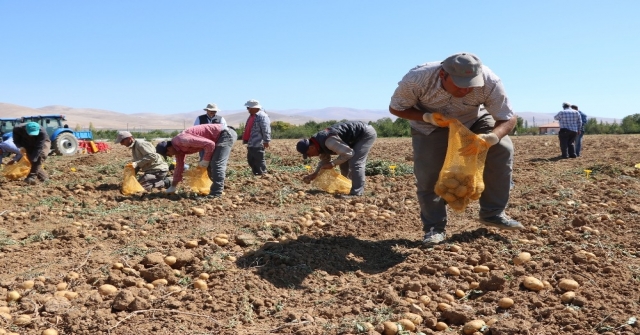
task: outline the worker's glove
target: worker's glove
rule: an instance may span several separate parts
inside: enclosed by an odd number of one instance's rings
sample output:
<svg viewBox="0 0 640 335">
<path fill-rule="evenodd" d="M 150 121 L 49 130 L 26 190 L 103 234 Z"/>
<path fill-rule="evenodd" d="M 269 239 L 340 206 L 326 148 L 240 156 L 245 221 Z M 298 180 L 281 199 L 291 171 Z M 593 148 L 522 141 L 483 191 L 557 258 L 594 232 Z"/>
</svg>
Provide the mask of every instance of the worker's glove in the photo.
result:
<svg viewBox="0 0 640 335">
<path fill-rule="evenodd" d="M 439 113 L 424 113 L 423 116 L 423 121 L 431 124 L 438 127 L 444 127 L 448 126 L 448 122 L 446 122 L 445 118 Z"/>
<path fill-rule="evenodd" d="M 200 167 L 201 167 L 205 168 L 209 166 L 210 161 L 204 160 L 203 160 L 198 163 L 199 168 Z"/>
<path fill-rule="evenodd" d="M 475 155 L 483 151 L 488 150 L 492 146 L 498 143 L 500 140 L 495 133 L 490 133 L 488 134 L 470 135 L 468 139 L 470 144 L 460 149 L 459 153 L 463 156 Z"/>
<path fill-rule="evenodd" d="M 171 186 L 164 191 L 165 193 L 170 194 L 175 193 L 176 191 L 176 186 L 172 186 L 174 185 Z"/>
<path fill-rule="evenodd" d="M 25 155 L 27 152 L 25 148 L 24 147 L 20 147 L 22 148 L 19 148 L 20 153 L 23 155 Z"/>
<path fill-rule="evenodd" d="M 131 161 L 130 166 L 135 169 L 137 167 L 137 163 L 136 162 L 132 162 Z"/>
</svg>

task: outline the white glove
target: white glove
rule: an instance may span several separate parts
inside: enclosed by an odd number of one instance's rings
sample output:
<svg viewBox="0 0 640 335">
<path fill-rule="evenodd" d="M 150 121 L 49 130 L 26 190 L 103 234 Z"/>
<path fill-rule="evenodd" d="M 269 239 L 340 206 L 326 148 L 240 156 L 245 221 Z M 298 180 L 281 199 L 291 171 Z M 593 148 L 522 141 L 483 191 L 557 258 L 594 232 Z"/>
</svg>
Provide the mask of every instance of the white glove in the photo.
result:
<svg viewBox="0 0 640 335">
<path fill-rule="evenodd" d="M 199 162 L 198 166 L 201 167 L 205 167 L 205 168 L 209 166 L 210 161 L 203 160 Z"/>
<path fill-rule="evenodd" d="M 422 119 L 423 117 L 423 121 L 431 124 L 438 127 L 446 127 L 447 125 L 440 124 L 439 122 L 441 122 L 445 121 L 440 113 L 424 113 Z"/>
<path fill-rule="evenodd" d="M 490 146 L 492 146 L 498 143 L 500 140 L 496 134 L 492 132 L 493 133 L 485 134 L 480 134 L 479 137 L 483 140 Z"/>
<path fill-rule="evenodd" d="M 165 193 L 171 194 L 169 193 L 175 193 L 176 191 L 176 186 L 172 186 L 174 185 L 171 186 L 165 190 Z"/>
<path fill-rule="evenodd" d="M 135 162 L 131 162 L 131 166 L 135 169 L 137 167 L 137 163 Z"/>
</svg>

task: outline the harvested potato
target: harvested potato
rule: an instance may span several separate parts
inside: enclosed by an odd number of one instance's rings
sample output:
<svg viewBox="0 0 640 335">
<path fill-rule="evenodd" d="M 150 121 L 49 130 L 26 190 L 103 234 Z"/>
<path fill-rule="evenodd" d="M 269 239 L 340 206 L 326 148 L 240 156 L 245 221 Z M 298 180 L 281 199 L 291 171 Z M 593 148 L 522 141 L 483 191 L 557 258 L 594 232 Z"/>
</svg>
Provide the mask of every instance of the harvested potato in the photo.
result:
<svg viewBox="0 0 640 335">
<path fill-rule="evenodd" d="M 10 302 L 12 301 L 16 301 L 20 299 L 21 297 L 21 295 L 16 291 L 11 291 L 7 293 L 7 295 L 6 300 Z"/>
<path fill-rule="evenodd" d="M 13 319 L 13 323 L 16 325 L 21 326 L 25 326 L 31 323 L 32 320 L 30 316 L 28 315 L 20 315 Z"/>
<path fill-rule="evenodd" d="M 388 322 L 383 322 L 383 330 L 382 334 L 385 335 L 395 335 L 398 331 L 398 325 L 394 322 L 386 321 Z"/>
<path fill-rule="evenodd" d="M 58 331 L 52 328 L 49 328 L 42 331 L 42 335 L 58 335 L 59 333 Z"/>
<path fill-rule="evenodd" d="M 112 285 L 108 284 L 103 284 L 105 285 L 101 285 L 98 289 L 98 292 L 102 295 L 109 296 L 114 294 L 118 291 L 116 287 Z"/>
<path fill-rule="evenodd" d="M 403 331 L 404 330 L 411 331 L 411 332 L 415 330 L 416 329 L 416 325 L 411 321 L 407 319 L 402 319 L 397 322 L 402 326 Z"/>
<path fill-rule="evenodd" d="M 418 300 L 424 305 L 426 306 L 431 302 L 431 298 L 429 296 L 423 295 L 421 296 L 420 296 Z"/>
<path fill-rule="evenodd" d="M 198 241 L 194 240 L 190 240 L 185 243 L 185 247 L 188 248 L 196 248 L 198 245 Z"/>
<path fill-rule="evenodd" d="M 21 283 L 20 288 L 24 289 L 25 290 L 33 288 L 33 287 L 35 283 L 33 280 L 28 280 Z"/>
<path fill-rule="evenodd" d="M 208 285 L 207 284 L 204 280 L 198 279 L 199 280 L 195 280 L 193 285 L 194 285 L 195 288 L 202 290 L 206 290 L 208 289 Z"/>
<path fill-rule="evenodd" d="M 219 246 L 225 246 L 229 243 L 228 239 L 218 236 L 214 238 L 214 243 Z"/>
<path fill-rule="evenodd" d="M 405 319 L 409 320 L 416 326 L 422 324 L 423 320 L 422 316 L 414 313 L 406 312 L 402 314 L 402 318 Z"/>
<path fill-rule="evenodd" d="M 470 335 L 480 330 L 487 325 L 485 323 L 483 320 L 473 320 L 468 322 L 463 326 L 463 333 L 467 335 Z"/>
<path fill-rule="evenodd" d="M 544 288 L 544 284 L 538 279 L 534 277 L 525 277 L 523 281 L 523 285 L 528 289 L 534 291 L 539 291 L 543 289 Z"/>
<path fill-rule="evenodd" d="M 486 273 L 490 272 L 490 268 L 487 266 L 481 265 L 473 267 L 473 271 L 476 273 Z"/>
<path fill-rule="evenodd" d="M 168 283 L 167 279 L 162 278 L 160 279 L 153 280 L 151 284 L 155 287 L 163 285 L 167 285 Z"/>
<path fill-rule="evenodd" d="M 581 286 L 576 281 L 569 279 L 563 279 L 559 282 L 558 286 L 562 289 L 566 291 L 573 291 L 579 288 Z"/>
<path fill-rule="evenodd" d="M 516 265 L 521 265 L 531 260 L 531 254 L 527 252 L 521 252 L 520 254 L 516 256 L 513 260 L 513 263 Z"/>
<path fill-rule="evenodd" d="M 448 325 L 446 323 L 442 322 L 437 322 L 435 326 L 436 330 L 441 331 L 448 329 Z"/>
<path fill-rule="evenodd" d="M 563 294 L 562 293 L 561 299 L 562 303 L 568 304 L 572 302 L 575 298 L 576 294 L 572 291 L 568 291 Z"/>
<path fill-rule="evenodd" d="M 514 301 L 510 298 L 508 298 L 504 297 L 506 298 L 501 298 L 498 302 L 498 306 L 501 308 L 506 309 L 510 308 L 514 305 Z"/>
<path fill-rule="evenodd" d="M 460 274 L 460 270 L 456 267 L 452 266 L 448 268 L 447 271 L 448 274 L 454 276 L 459 276 Z"/>
</svg>

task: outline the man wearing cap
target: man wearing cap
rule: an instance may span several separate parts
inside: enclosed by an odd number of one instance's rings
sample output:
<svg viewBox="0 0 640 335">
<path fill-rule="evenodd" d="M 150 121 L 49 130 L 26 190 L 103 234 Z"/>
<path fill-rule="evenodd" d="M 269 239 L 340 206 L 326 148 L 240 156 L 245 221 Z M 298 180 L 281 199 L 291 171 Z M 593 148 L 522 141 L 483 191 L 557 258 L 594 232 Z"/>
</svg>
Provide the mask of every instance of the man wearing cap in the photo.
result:
<svg viewBox="0 0 640 335">
<path fill-rule="evenodd" d="M 31 164 L 31 169 L 25 181 L 29 184 L 34 185 L 36 182 L 36 178 L 42 181 L 45 181 L 49 179 L 48 175 L 42 166 L 50 151 L 51 142 L 45 129 L 41 128 L 39 124 L 35 122 L 29 122 L 17 125 L 13 129 L 13 140 L 15 145 L 19 148 L 21 152 L 25 153 Z"/>
<path fill-rule="evenodd" d="M 152 144 L 142 139 L 135 139 L 129 131 L 118 131 L 115 142 L 132 150 L 133 159 L 131 163 L 136 172 L 141 171 L 143 174 L 137 180 L 146 191 L 151 191 L 152 188 L 163 188 L 168 187 L 171 181 L 166 177 L 169 169 L 168 165 L 162 156 L 158 154 Z"/>
<path fill-rule="evenodd" d="M 332 169 L 336 166 L 340 166 L 340 170 L 342 175 L 352 180 L 352 186 L 349 195 L 354 196 L 360 196 L 364 194 L 365 178 L 365 169 L 367 157 L 377 137 L 377 133 L 373 127 L 360 121 L 348 121 L 335 124 L 317 133 L 309 138 L 298 141 L 296 148 L 302 155 L 305 160 L 309 157 L 319 156 L 320 160 L 315 170 L 312 174 L 305 176 L 303 180 L 308 183 L 317 177 L 318 173 L 321 169 Z M 331 155 L 337 155 L 339 156 L 331 161 Z"/>
<path fill-rule="evenodd" d="M 554 116 L 554 119 L 559 121 L 560 130 L 558 134 L 561 152 L 561 156 L 563 159 L 570 158 L 577 158 L 575 144 L 576 138 L 582 128 L 581 114 L 577 110 L 571 109 L 571 103 L 565 102 L 562 104 L 563 110 L 558 113 Z"/>
<path fill-rule="evenodd" d="M 442 242 L 446 237 L 445 229 L 447 224 L 446 202 L 433 191 L 445 159 L 448 143 L 448 129 L 440 126 L 438 120 L 432 113 L 437 112 L 448 118 L 455 118 L 480 137 L 480 141 L 488 147 L 484 176 L 485 190 L 479 200 L 480 207 L 479 221 L 485 225 L 508 230 L 524 229 L 523 225 L 505 214 L 510 192 L 513 157 L 513 145 L 508 135 L 516 126 L 516 119 L 500 79 L 474 55 L 469 53 L 458 53 L 447 58 L 441 62 L 431 62 L 414 67 L 400 81 L 391 99 L 389 110 L 393 115 L 410 120 L 414 158 L 414 173 L 416 177 L 417 193 L 425 235 L 423 242 L 427 246 Z"/>
<path fill-rule="evenodd" d="M 9 156 L 11 153 L 15 154 L 13 158 L 6 165 L 11 165 L 17 162 L 22 158 L 22 154 L 18 148 L 14 143 L 12 136 L 3 141 L 0 138 L 0 164 L 3 164 L 2 160 L 3 160 L 5 156 Z"/>
<path fill-rule="evenodd" d="M 257 100 L 250 100 L 245 103 L 247 110 L 250 115 L 247 120 L 242 138 L 243 144 L 247 144 L 247 160 L 253 174 L 257 176 L 266 174 L 267 172 L 265 157 L 265 149 L 268 148 L 271 140 L 271 133 L 270 120 L 266 112 L 262 111 L 262 107 Z"/>
<path fill-rule="evenodd" d="M 575 141 L 575 152 L 577 157 L 581 157 L 582 145 L 582 140 L 585 130 L 586 125 L 588 121 L 588 118 L 586 114 L 579 110 L 578 106 L 576 105 L 571 105 L 570 107 L 574 110 L 578 111 L 580 115 L 582 125 L 578 134 Z"/>
<path fill-rule="evenodd" d="M 204 149 L 204 155 L 198 166 L 207 168 L 208 174 L 213 183 L 210 190 L 209 197 L 220 197 L 224 189 L 225 174 L 229 155 L 237 137 L 236 133 L 233 128 L 225 127 L 221 124 L 205 124 L 188 128 L 176 136 L 170 141 L 163 141 L 156 146 L 156 152 L 164 156 L 175 156 L 176 160 L 176 164 L 171 185 L 165 192 L 170 193 L 174 193 L 179 183 L 183 177 L 185 158 L 186 154 L 192 154 Z"/>
</svg>

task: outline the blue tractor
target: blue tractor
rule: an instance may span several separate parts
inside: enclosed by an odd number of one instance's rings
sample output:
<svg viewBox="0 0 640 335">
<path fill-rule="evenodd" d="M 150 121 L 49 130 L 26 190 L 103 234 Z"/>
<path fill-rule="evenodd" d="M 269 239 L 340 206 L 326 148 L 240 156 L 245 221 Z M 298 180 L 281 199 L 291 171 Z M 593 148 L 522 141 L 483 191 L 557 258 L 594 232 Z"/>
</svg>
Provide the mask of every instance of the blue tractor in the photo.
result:
<svg viewBox="0 0 640 335">
<path fill-rule="evenodd" d="M 78 150 L 79 144 L 78 140 L 92 140 L 93 136 L 91 131 L 74 131 L 62 122 L 67 120 L 64 115 L 38 115 L 34 116 L 28 116 L 11 119 L 4 118 L 0 120 L 0 129 L 3 134 L 3 138 L 12 136 L 12 131 L 14 126 L 20 123 L 33 122 L 39 123 L 42 128 L 46 130 L 47 134 L 50 136 L 52 153 L 65 156 L 70 155 L 74 155 Z"/>
</svg>

